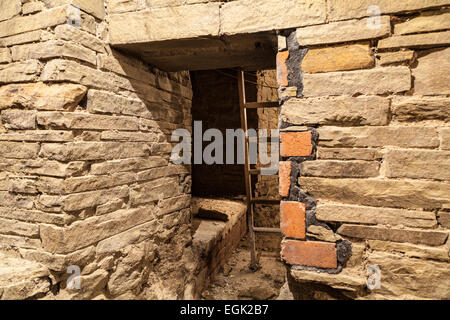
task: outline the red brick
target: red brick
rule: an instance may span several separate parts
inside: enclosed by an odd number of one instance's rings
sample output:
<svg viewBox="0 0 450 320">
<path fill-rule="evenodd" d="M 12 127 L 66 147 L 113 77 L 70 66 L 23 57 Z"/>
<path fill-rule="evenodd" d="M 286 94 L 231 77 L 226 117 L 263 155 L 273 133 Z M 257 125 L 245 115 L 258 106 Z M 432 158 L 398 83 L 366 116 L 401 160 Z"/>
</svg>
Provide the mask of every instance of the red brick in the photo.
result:
<svg viewBox="0 0 450 320">
<path fill-rule="evenodd" d="M 277 63 L 277 80 L 278 86 L 283 87 L 287 87 L 288 85 L 288 71 L 287 67 L 286 62 L 289 56 L 289 51 L 282 51 L 284 52 L 279 52 L 276 59 Z"/>
<path fill-rule="evenodd" d="M 310 156 L 312 152 L 312 138 L 310 130 L 305 132 L 293 132 L 281 133 L 281 156 L 285 157 L 298 156 Z"/>
<path fill-rule="evenodd" d="M 284 240 L 282 243 L 282 250 L 281 255 L 283 260 L 290 265 L 298 265 L 332 269 L 337 268 L 337 251 L 334 243 L 311 241 Z"/>
<path fill-rule="evenodd" d="M 279 164 L 279 193 L 281 197 L 286 197 L 289 195 L 290 185 L 291 163 L 290 161 L 283 162 L 282 160 Z"/>
<path fill-rule="evenodd" d="M 300 239 L 304 239 L 306 235 L 305 226 L 306 205 L 304 203 L 296 202 L 290 202 L 282 201 L 280 206 L 281 220 L 280 224 L 282 233 L 286 237 Z"/>
</svg>

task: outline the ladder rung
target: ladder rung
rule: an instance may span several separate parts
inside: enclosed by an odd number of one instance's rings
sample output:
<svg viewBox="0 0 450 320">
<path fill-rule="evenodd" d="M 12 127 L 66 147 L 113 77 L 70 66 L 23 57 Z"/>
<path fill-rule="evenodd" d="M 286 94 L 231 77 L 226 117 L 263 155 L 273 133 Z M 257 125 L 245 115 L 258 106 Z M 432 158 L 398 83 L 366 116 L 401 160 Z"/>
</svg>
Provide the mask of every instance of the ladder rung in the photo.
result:
<svg viewBox="0 0 450 320">
<path fill-rule="evenodd" d="M 253 231 L 255 232 L 264 233 L 281 233 L 281 229 L 277 228 L 267 228 L 257 227 L 253 227 Z"/>
<path fill-rule="evenodd" d="M 245 104 L 245 108 L 279 108 L 280 106 L 278 101 L 276 102 L 257 102 L 247 103 Z"/>
<path fill-rule="evenodd" d="M 262 198 L 254 198 L 250 201 L 253 203 L 258 204 L 280 204 L 280 200 L 276 199 Z"/>
</svg>

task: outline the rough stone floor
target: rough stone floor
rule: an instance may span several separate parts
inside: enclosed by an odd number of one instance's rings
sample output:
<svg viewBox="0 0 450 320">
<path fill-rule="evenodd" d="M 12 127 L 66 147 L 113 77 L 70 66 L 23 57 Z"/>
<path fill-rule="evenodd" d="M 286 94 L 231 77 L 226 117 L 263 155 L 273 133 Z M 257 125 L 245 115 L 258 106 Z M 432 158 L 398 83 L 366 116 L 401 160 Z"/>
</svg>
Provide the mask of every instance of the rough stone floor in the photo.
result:
<svg viewBox="0 0 450 320">
<path fill-rule="evenodd" d="M 209 300 L 273 300 L 279 297 L 281 289 L 285 283 L 285 274 L 286 270 L 279 257 L 279 253 L 275 252 L 262 252 L 260 258 L 261 269 L 256 272 L 249 271 L 250 253 L 245 244 L 245 237 L 241 242 L 239 247 L 235 251 L 211 284 L 202 294 L 202 299 Z M 289 299 L 289 296 L 282 298 Z"/>
</svg>

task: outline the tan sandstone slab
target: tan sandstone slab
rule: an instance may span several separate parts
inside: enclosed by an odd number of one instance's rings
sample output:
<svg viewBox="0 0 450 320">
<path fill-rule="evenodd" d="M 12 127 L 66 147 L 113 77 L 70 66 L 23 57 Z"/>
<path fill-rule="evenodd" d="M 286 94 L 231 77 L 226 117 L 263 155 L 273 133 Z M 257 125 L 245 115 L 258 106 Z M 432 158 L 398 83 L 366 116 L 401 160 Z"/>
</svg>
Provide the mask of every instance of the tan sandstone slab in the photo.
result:
<svg viewBox="0 0 450 320">
<path fill-rule="evenodd" d="M 382 270 L 382 275 L 381 290 L 375 290 L 367 297 L 368 299 L 375 298 L 379 295 L 385 299 L 386 297 L 394 299 L 450 299 L 450 293 L 448 289 L 450 286 L 450 269 L 447 262 L 437 262 L 414 259 L 403 257 L 397 254 L 386 253 L 378 251 L 369 254 L 367 262 L 371 265 L 378 265 Z M 405 283 L 414 285 L 405 285 Z"/>
<path fill-rule="evenodd" d="M 366 224 L 380 224 L 396 226 L 401 226 L 425 228 L 434 228 L 437 224 L 435 213 L 416 210 L 410 210 L 386 208 L 374 207 L 366 207 L 355 205 L 350 205 L 329 203 L 320 201 L 317 207 L 316 214 L 316 218 L 319 220 L 329 222 L 355 223 Z"/>
<path fill-rule="evenodd" d="M 331 21 L 341 20 L 370 16 L 378 13 L 373 10 L 368 10 L 371 6 L 376 5 L 380 8 L 381 14 L 395 13 L 437 7 L 450 4 L 450 0 L 405 0 L 401 1 L 383 0 L 379 0 L 375 1 L 371 0 L 330 0 L 328 3 L 329 16 Z"/>
<path fill-rule="evenodd" d="M 372 67 L 374 64 L 374 60 L 371 54 L 369 43 L 365 44 L 358 44 L 337 46 L 322 48 L 316 48 L 310 49 L 304 59 L 303 59 L 301 67 L 304 72 L 311 73 L 315 73 L 363 69 Z"/>
<path fill-rule="evenodd" d="M 298 181 L 303 191 L 308 192 L 319 200 L 338 202 L 349 204 L 357 204 L 378 207 L 404 208 L 413 209 L 432 209 L 439 208 L 450 202 L 450 184 L 445 182 L 441 182 L 414 180 L 386 180 L 374 178 L 358 179 L 336 179 L 309 177 L 300 177 Z"/>
<path fill-rule="evenodd" d="M 369 240 L 368 243 L 371 249 L 376 250 L 388 252 L 400 252 L 404 254 L 408 257 L 411 257 L 423 259 L 429 259 L 445 261 L 449 260 L 448 250 L 444 247 L 439 247 L 439 248 L 420 245 L 416 245 L 407 243 L 401 243 L 385 241 L 375 240 Z"/>
<path fill-rule="evenodd" d="M 20 13 L 21 9 L 21 4 L 22 6 L 21 0 L 8 0 L 6 1 L 2 1 L 0 4 L 0 21 L 6 20 L 11 18 Z"/>
<path fill-rule="evenodd" d="M 57 25 L 66 23 L 68 15 L 67 6 L 62 6 L 50 9 L 33 15 L 25 16 L 19 16 L 12 19 L 6 21 L 0 22 L 0 37 L 5 37 L 36 30 L 43 29 Z"/>
<path fill-rule="evenodd" d="M 392 178 L 411 178 L 418 179 L 422 178 L 427 179 L 446 180 L 450 180 L 450 151 L 437 151 L 425 150 L 421 151 L 411 150 L 388 150 L 385 155 L 386 171 L 386 176 Z"/>
<path fill-rule="evenodd" d="M 442 120 L 446 122 L 450 121 L 450 98 L 432 97 L 416 97 L 395 97 L 392 102 L 392 112 L 394 120 L 404 122 L 430 120 Z"/>
<path fill-rule="evenodd" d="M 317 152 L 318 159 L 341 160 L 376 160 L 382 158 L 382 153 L 378 149 L 364 148 L 328 148 L 318 147 Z"/>
<path fill-rule="evenodd" d="M 440 46 L 445 45 L 450 43 L 450 31 L 445 31 L 441 32 L 437 32 L 421 34 L 416 34 L 400 36 L 393 36 L 389 38 L 383 39 L 378 42 L 378 48 L 381 49 L 407 48 L 425 47 L 436 46 Z"/>
<path fill-rule="evenodd" d="M 144 42 L 160 41 L 174 39 L 181 39 L 192 38 L 202 36 L 219 36 L 219 3 L 208 3 L 206 4 L 200 4 L 170 8 L 157 8 L 150 11 L 145 11 L 132 13 L 116 14 L 110 16 L 110 35 L 112 44 L 122 44 Z"/>
<path fill-rule="evenodd" d="M 0 64 L 4 63 L 8 63 L 12 62 L 12 59 L 11 54 L 9 48 L 0 48 Z"/>
<path fill-rule="evenodd" d="M 284 103 L 281 109 L 281 118 L 286 122 L 301 125 L 337 125 L 386 125 L 388 122 L 389 100 L 385 98 L 374 96 L 369 97 L 363 96 L 354 98 L 350 97 L 322 98 L 302 99 L 294 98 L 289 100 Z"/>
<path fill-rule="evenodd" d="M 443 128 L 440 130 L 441 138 L 441 149 L 446 150 L 450 150 L 450 128 Z"/>
<path fill-rule="evenodd" d="M 223 4 L 220 10 L 221 34 L 229 34 L 248 33 L 296 27 L 324 23 L 326 19 L 326 2 L 323 0 L 285 0 L 281 1 L 275 0 L 240 0 L 233 1 Z"/>
<path fill-rule="evenodd" d="M 382 53 L 378 53 L 377 56 L 379 56 L 380 60 L 379 65 L 383 66 L 396 63 L 404 63 L 402 62 L 410 63 L 414 57 L 414 51 L 407 50 L 405 51 L 390 52 Z"/>
<path fill-rule="evenodd" d="M 0 84 L 5 83 L 13 83 L 20 82 L 33 81 L 37 80 L 39 72 L 41 71 L 41 65 L 38 60 L 28 60 L 24 61 L 2 65 L 0 65 Z"/>
<path fill-rule="evenodd" d="M 18 84 L 11 84 L 0 87 L 0 109 L 2 109 L 20 106 L 25 108 L 43 110 L 54 110 L 71 109 L 77 106 L 87 92 L 87 88 L 81 85 L 71 84 L 54 84 L 50 85 L 39 82 L 38 83 Z"/>
<path fill-rule="evenodd" d="M 417 68 L 413 69 L 413 76 L 415 77 L 414 92 L 421 95 L 439 95 L 450 94 L 450 48 L 433 52 L 432 52 L 422 57 L 418 58 L 418 64 Z"/>
<path fill-rule="evenodd" d="M 406 34 L 426 32 L 450 29 L 450 13 L 442 13 L 444 14 L 428 15 L 422 15 L 402 23 L 396 24 L 394 28 L 394 34 Z"/>
<path fill-rule="evenodd" d="M 448 231 L 424 231 L 412 229 L 404 229 L 388 228 L 372 226 L 352 225 L 344 224 L 338 229 L 337 233 L 348 237 L 357 238 L 388 241 L 399 242 L 406 242 L 416 244 L 423 244 L 433 246 L 443 245 L 447 239 L 448 235 Z"/>
<path fill-rule="evenodd" d="M 357 178 L 368 177 L 375 177 L 379 175 L 380 162 L 371 161 L 363 161 L 359 160 L 347 161 L 325 160 L 316 160 L 312 161 L 301 162 L 300 171 L 302 176 L 331 177 L 353 177 Z"/>
<path fill-rule="evenodd" d="M 368 28 L 367 26 L 370 22 L 368 19 L 341 21 L 343 22 L 334 22 L 326 24 L 298 28 L 296 33 L 299 44 L 305 46 L 311 46 L 315 45 L 339 43 L 352 41 L 365 40 L 383 37 L 390 34 L 390 16 L 382 16 L 380 19 L 380 28 Z"/>
<path fill-rule="evenodd" d="M 436 129 L 432 127 L 417 126 L 413 127 L 346 127 L 330 127 L 326 126 L 318 129 L 320 142 L 320 146 L 333 147 L 383 147 L 390 146 L 420 148 L 434 148 L 439 146 L 439 140 Z"/>
<path fill-rule="evenodd" d="M 315 74 L 305 74 L 303 80 L 304 89 L 303 93 L 305 97 L 346 95 L 363 94 L 369 95 L 376 94 L 395 93 L 411 90 L 411 73 L 409 68 L 404 66 L 398 67 L 391 67 L 343 72 L 338 72 Z"/>
</svg>

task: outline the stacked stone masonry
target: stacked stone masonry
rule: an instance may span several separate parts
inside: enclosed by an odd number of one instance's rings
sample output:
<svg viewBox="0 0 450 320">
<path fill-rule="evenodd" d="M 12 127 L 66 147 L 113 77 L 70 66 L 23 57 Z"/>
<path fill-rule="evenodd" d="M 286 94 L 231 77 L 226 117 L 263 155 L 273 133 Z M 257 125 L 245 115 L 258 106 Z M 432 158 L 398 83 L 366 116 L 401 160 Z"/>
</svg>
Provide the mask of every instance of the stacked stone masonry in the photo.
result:
<svg viewBox="0 0 450 320">
<path fill-rule="evenodd" d="M 418 299 L 449 299 L 450 161 L 450 53 L 449 0 L 364 1 L 348 0 L 246 0 L 224 1 L 190 0 L 0 0 L 0 247 L 2 264 L 21 267 L 16 274 L 0 275 L 0 298 L 68 299 L 191 298 L 195 289 L 190 206 L 191 183 L 190 168 L 170 163 L 171 133 L 176 128 L 191 129 L 192 90 L 188 71 L 165 72 L 117 49 L 113 45 L 141 43 L 276 31 L 280 34 L 276 76 L 281 107 L 278 124 L 281 134 L 279 184 L 281 229 L 284 233 L 281 256 L 288 266 L 290 286 L 296 298 Z M 67 289 L 68 266 L 81 267 L 83 290 Z M 366 285 L 368 266 L 378 266 L 381 271 L 381 289 L 370 290 Z M 258 178 L 263 193 L 265 182 Z"/>
</svg>

